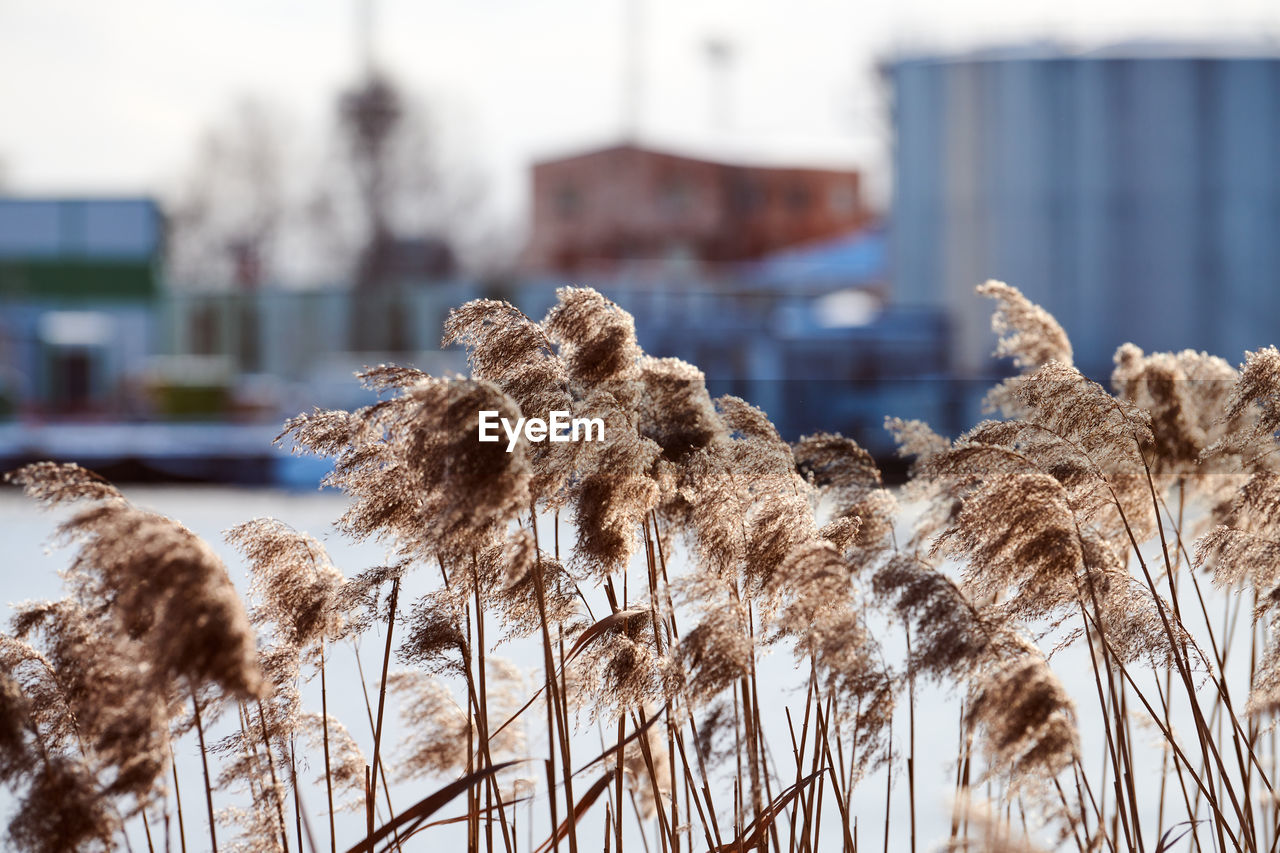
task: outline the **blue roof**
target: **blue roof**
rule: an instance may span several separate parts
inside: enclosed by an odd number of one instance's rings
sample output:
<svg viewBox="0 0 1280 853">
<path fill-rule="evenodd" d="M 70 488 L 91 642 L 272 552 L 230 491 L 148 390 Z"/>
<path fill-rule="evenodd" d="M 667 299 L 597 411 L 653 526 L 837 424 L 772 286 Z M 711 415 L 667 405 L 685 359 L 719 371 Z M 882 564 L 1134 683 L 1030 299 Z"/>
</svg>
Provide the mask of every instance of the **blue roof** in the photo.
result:
<svg viewBox="0 0 1280 853">
<path fill-rule="evenodd" d="M 819 242 L 778 251 L 750 265 L 745 271 L 745 278 L 749 283 L 779 285 L 787 288 L 868 286 L 883 283 L 887 277 L 887 242 L 883 228 L 873 228 L 854 232 Z"/>
<path fill-rule="evenodd" d="M 135 197 L 88 199 L 15 198 L 0 198 L 0 259 L 58 259 L 62 258 L 128 260 L 147 260 L 159 253 L 162 239 L 162 221 L 158 205 L 151 199 Z"/>
</svg>

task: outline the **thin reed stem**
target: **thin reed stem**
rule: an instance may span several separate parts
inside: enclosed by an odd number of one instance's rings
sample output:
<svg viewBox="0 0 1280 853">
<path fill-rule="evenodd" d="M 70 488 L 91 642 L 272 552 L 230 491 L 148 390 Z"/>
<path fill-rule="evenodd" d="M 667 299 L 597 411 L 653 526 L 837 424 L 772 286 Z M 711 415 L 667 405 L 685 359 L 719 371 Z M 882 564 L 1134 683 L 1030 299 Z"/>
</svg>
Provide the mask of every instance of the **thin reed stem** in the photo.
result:
<svg viewBox="0 0 1280 853">
<path fill-rule="evenodd" d="M 179 832 L 180 847 L 181 853 L 186 853 L 185 827 L 178 774 L 176 768 L 176 761 L 171 747 L 170 750 L 170 764 L 174 787 L 176 808 Z"/>
<path fill-rule="evenodd" d="M 270 797 L 276 808 L 278 820 L 278 826 L 284 851 L 288 853 L 289 849 L 288 838 L 281 794 L 281 786 L 276 770 L 274 756 L 271 743 L 266 726 L 266 715 L 261 700 L 257 700 L 258 718 L 263 747 L 267 760 L 272 784 Z"/>
<path fill-rule="evenodd" d="M 391 653 L 400 581 L 398 576 L 393 582 L 388 604 L 387 633 L 379 689 L 377 713 L 374 732 L 373 766 L 379 768 L 388 673 Z M 377 775 L 374 774 L 369 777 L 369 799 L 372 804 L 376 802 Z"/>
<path fill-rule="evenodd" d="M 194 719 L 196 726 L 201 757 L 205 791 L 211 847 L 212 853 L 217 853 L 216 821 L 213 803 L 212 787 L 208 765 L 204 732 L 199 700 L 194 688 L 190 690 L 193 706 Z"/>
<path fill-rule="evenodd" d="M 321 688 L 321 706 L 322 732 L 325 774 L 325 778 L 331 853 L 336 853 L 336 834 L 329 733 L 327 702 L 326 671 L 324 643 L 322 638 L 319 648 L 319 664 Z"/>
</svg>

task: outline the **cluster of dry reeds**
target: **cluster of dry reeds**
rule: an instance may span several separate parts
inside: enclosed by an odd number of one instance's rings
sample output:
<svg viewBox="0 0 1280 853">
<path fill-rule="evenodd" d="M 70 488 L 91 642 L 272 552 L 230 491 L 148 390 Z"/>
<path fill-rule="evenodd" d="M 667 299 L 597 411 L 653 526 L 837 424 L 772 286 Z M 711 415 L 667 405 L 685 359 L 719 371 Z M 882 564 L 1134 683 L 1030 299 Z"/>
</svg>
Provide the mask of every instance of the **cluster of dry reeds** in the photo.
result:
<svg viewBox="0 0 1280 853">
<path fill-rule="evenodd" d="M 695 366 L 642 353 L 629 315 L 591 289 L 567 289 L 541 324 L 503 302 L 473 301 L 450 314 L 445 341 L 466 346 L 472 377 L 440 378 L 386 365 L 362 374 L 381 401 L 358 411 L 318 411 L 290 420 L 280 440 L 335 461 L 328 483 L 350 497 L 340 530 L 387 544 L 388 564 L 346 577 L 318 541 L 270 518 L 229 530 L 252 578 L 243 599 L 214 551 L 178 522 L 134 506 L 118 490 L 77 466 L 38 464 L 10 476 L 39 501 L 73 507 L 59 534 L 75 550 L 62 601 L 21 605 L 0 645 L 0 776 L 20 800 L 8 836 L 16 848 L 53 851 L 127 846 L 125 827 L 141 825 L 150 848 L 338 849 L 343 804 L 363 815 L 351 850 L 416 850 L 442 832 L 476 850 L 775 850 L 858 849 L 874 826 L 885 849 L 916 849 L 919 774 L 951 774 L 948 844 L 955 849 L 1030 850 L 1033 843 L 1079 850 L 1275 850 L 1280 833 L 1273 713 L 1280 708 L 1280 647 L 1264 640 L 1280 599 L 1280 475 L 1274 460 L 1280 416 L 1280 351 L 1251 352 L 1241 372 L 1207 354 L 1118 351 L 1111 393 L 1077 372 L 1064 330 L 1014 288 L 990 281 L 1000 350 L 1021 372 L 993 389 L 988 402 L 1003 415 L 950 442 L 919 422 L 888 421 L 913 469 L 907 486 L 887 490 L 869 453 L 835 433 L 783 442 L 764 413 L 736 397 L 711 398 Z M 552 410 L 605 420 L 603 443 L 479 443 L 479 411 L 547 418 Z M 330 715 L 326 662 L 372 636 L 378 656 L 361 680 L 368 717 L 350 731 Z M 940 687 L 956 700 L 943 714 L 959 723 L 954 760 L 916 756 L 917 695 Z M 197 743 L 204 790 L 179 790 L 175 744 Z M 759 677 L 764 656 L 781 650 L 794 660 L 791 692 Z M 884 777 L 879 813 L 857 814 L 854 792 Z M 506 644 L 534 649 L 529 676 L 493 653 Z M 1054 671 L 1051 657 L 1088 671 L 1076 696 Z M 1253 610 L 1247 652 L 1232 647 L 1242 601 Z M 425 593 L 408 601 L 402 592 L 416 575 L 432 577 Z M 319 681 L 320 709 L 304 708 L 302 687 Z M 907 805 L 907 826 L 891 826 L 893 800 Z M 400 723 L 388 725 L 388 695 L 399 697 Z M 322 788 L 324 805 L 307 810 L 304 795 Z M 930 794 L 919 809 L 947 807 Z"/>
</svg>

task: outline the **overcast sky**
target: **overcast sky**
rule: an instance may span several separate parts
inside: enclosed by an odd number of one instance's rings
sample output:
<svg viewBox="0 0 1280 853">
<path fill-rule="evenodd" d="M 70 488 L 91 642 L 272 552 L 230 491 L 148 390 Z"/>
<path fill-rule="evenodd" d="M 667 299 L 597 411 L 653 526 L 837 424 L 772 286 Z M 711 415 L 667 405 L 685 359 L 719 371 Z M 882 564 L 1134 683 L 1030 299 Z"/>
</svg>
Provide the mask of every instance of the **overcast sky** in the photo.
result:
<svg viewBox="0 0 1280 853">
<path fill-rule="evenodd" d="M 873 62 L 907 46 L 958 49 L 1031 38 L 1050 38 L 1085 46 L 1138 37 L 1197 39 L 1280 37 L 1280 4 L 1271 0 L 1078 0 L 1074 2 L 907 0 L 874 4 L 833 0 L 375 0 L 375 50 L 381 63 L 435 106 L 451 149 L 486 176 L 495 208 L 514 221 L 521 212 L 530 160 L 618 140 L 624 125 L 625 23 L 630 3 L 638 4 L 643 36 L 642 137 L 680 147 L 747 158 L 863 166 L 883 188 L 886 154 L 881 98 L 873 87 Z M 332 114 L 333 95 L 358 71 L 355 0 L 0 0 L 0 156 L 8 189 L 25 193 L 165 192 L 183 172 L 200 132 L 246 93 L 279 102 L 304 141 L 315 136 Z M 727 108 L 717 115 L 705 45 L 709 37 L 727 39 L 734 47 Z"/>
</svg>

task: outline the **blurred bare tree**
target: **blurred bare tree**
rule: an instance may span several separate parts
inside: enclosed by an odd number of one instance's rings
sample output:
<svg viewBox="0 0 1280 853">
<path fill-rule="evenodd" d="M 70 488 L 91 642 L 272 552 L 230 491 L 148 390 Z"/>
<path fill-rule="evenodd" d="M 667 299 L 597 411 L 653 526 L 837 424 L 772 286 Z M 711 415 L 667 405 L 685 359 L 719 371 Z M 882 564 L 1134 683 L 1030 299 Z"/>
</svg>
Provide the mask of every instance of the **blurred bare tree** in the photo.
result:
<svg viewBox="0 0 1280 853">
<path fill-rule="evenodd" d="M 446 278 L 462 270 L 487 273 L 505 270 L 515 252 L 504 250 L 485 208 L 485 186 L 463 146 L 457 144 L 423 99 L 412 95 L 385 73 L 370 72 L 338 96 L 334 122 L 326 129 L 303 133 L 282 107 L 261 97 L 244 97 L 204 134 L 170 204 L 170 275 L 174 281 L 207 289 L 250 288 L 299 281 L 315 284 L 351 283 L 364 291 Z"/>
<path fill-rule="evenodd" d="M 357 286 L 363 288 L 377 285 L 385 277 L 395 239 L 391 224 L 393 195 L 392 190 L 397 184 L 393 161 L 393 145 L 403 136 L 396 132 L 406 126 L 402 96 L 385 77 L 374 76 L 341 97 L 339 114 L 365 224 L 365 245 L 357 275 Z M 416 162 L 412 159 L 406 162 L 413 172 L 411 176 L 431 185 L 435 176 L 430 173 L 430 157 L 423 156 Z"/>
<path fill-rule="evenodd" d="M 296 182 L 297 151 L 292 150 L 293 127 L 278 106 L 258 97 L 243 97 L 201 137 L 190 166 L 170 205 L 169 270 L 171 278 L 180 284 L 205 287 L 253 289 L 276 279 L 282 271 L 281 238 L 297 213 L 296 190 L 290 185 Z"/>
<path fill-rule="evenodd" d="M 363 80 L 339 95 L 337 106 L 337 164 L 326 172 L 322 209 L 329 213 L 333 242 L 345 246 L 354 263 L 350 270 L 358 289 L 383 288 L 406 281 L 446 277 L 455 273 L 461 257 L 467 260 L 476 235 L 486 223 L 484 185 L 471 164 L 448 146 L 447 132 L 434 110 L 383 72 L 369 72 Z"/>
</svg>

